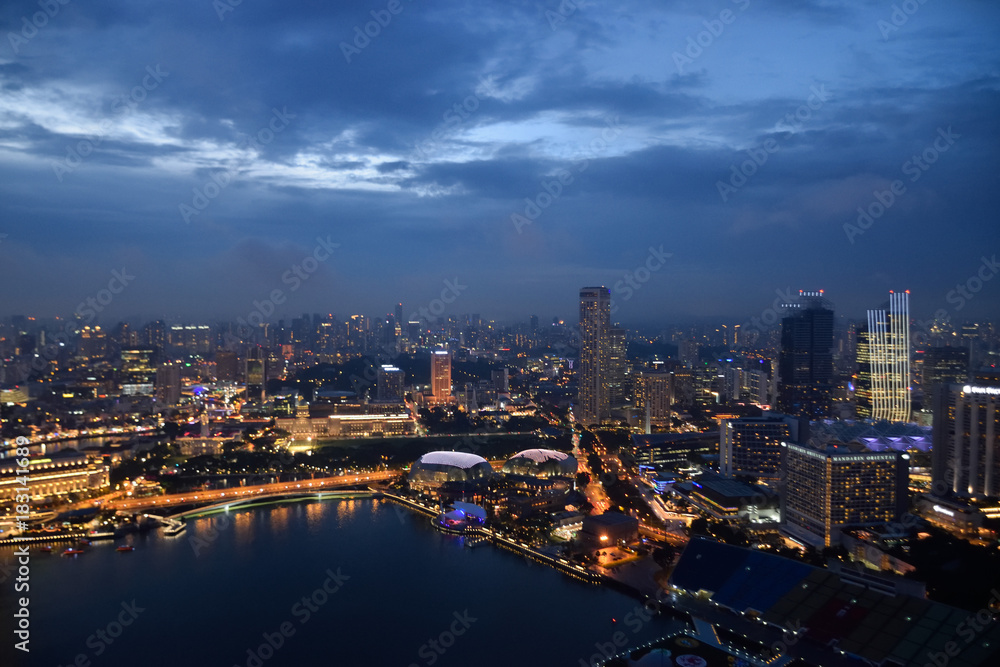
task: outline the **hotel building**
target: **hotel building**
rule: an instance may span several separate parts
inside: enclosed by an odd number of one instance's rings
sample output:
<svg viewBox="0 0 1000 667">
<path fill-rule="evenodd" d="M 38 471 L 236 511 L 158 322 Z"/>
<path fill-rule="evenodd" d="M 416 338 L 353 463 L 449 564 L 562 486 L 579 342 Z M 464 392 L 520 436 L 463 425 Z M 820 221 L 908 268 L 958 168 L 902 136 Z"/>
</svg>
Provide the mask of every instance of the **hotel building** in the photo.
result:
<svg viewBox="0 0 1000 667">
<path fill-rule="evenodd" d="M 936 392 L 934 399 L 932 478 L 937 490 L 942 484 L 946 489 L 963 496 L 1000 496 L 1000 387 L 1000 383 L 948 385 L 947 390 Z"/>
<path fill-rule="evenodd" d="M 793 537 L 819 548 L 839 545 L 840 531 L 846 527 L 860 527 L 896 521 L 909 507 L 908 484 L 908 455 L 897 451 L 874 452 L 853 450 L 845 445 L 832 445 L 819 450 L 807 445 L 788 443 L 785 458 L 786 480 L 782 515 L 787 533 Z"/>
</svg>

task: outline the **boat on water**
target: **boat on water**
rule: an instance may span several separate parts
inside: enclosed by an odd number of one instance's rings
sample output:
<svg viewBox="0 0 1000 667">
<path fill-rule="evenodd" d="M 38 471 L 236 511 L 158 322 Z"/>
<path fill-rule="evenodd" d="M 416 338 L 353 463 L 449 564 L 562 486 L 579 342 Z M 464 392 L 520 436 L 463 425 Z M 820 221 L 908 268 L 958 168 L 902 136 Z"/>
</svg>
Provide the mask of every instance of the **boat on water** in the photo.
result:
<svg viewBox="0 0 1000 667">
<path fill-rule="evenodd" d="M 38 551 L 42 553 L 50 553 L 53 551 L 53 547 L 48 545 L 40 547 L 39 547 Z"/>
<path fill-rule="evenodd" d="M 84 553 L 84 549 L 72 548 L 68 548 L 61 554 L 64 556 L 74 556 L 79 555 Z"/>
<path fill-rule="evenodd" d="M 117 547 L 116 551 L 121 552 L 129 552 L 134 551 L 135 547 L 130 545 L 124 545 Z"/>
</svg>

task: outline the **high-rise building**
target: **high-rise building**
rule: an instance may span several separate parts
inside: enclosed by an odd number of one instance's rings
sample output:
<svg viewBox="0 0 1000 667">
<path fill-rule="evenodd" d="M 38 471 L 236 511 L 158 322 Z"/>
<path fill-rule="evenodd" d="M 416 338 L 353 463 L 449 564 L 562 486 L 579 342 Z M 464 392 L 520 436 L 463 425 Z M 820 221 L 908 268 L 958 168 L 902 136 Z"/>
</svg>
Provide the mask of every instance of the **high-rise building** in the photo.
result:
<svg viewBox="0 0 1000 667">
<path fill-rule="evenodd" d="M 839 545 L 841 529 L 896 521 L 909 508 L 908 485 L 908 455 L 894 450 L 880 452 L 856 451 L 845 445 L 832 445 L 818 450 L 808 445 L 788 443 L 785 458 L 786 481 L 784 490 L 782 515 L 786 532 L 818 548 Z"/>
<path fill-rule="evenodd" d="M 215 354 L 216 366 L 216 379 L 221 382 L 230 382 L 234 383 L 240 381 L 238 358 L 237 353 L 230 351 L 220 351 Z"/>
<path fill-rule="evenodd" d="M 609 408 L 622 406 L 626 400 L 626 372 L 627 368 L 626 349 L 626 337 L 624 329 L 616 327 L 609 328 L 608 342 L 609 348 L 607 380 Z"/>
<path fill-rule="evenodd" d="M 491 371 L 491 378 L 494 390 L 498 393 L 509 393 L 509 372 L 508 368 L 501 368 L 503 369 Z"/>
<path fill-rule="evenodd" d="M 377 399 L 380 402 L 402 402 L 404 397 L 405 376 L 405 372 L 397 367 L 392 365 L 381 365 L 378 371 L 376 383 Z"/>
<path fill-rule="evenodd" d="M 821 290 L 814 292 L 799 291 L 799 298 L 795 303 L 787 304 L 788 315 L 782 319 L 777 408 L 783 413 L 816 419 L 828 417 L 830 412 L 833 383 L 833 330 L 834 312 Z"/>
<path fill-rule="evenodd" d="M 265 398 L 266 382 L 266 356 L 260 347 L 256 347 L 251 349 L 245 362 L 245 369 L 244 374 L 246 385 L 246 399 L 251 402 L 263 403 Z"/>
<path fill-rule="evenodd" d="M 985 384 L 947 385 L 947 390 L 936 392 L 934 399 L 932 473 L 935 488 L 943 484 L 949 491 L 966 496 L 980 495 L 1000 496 L 1000 382 L 990 382 Z"/>
<path fill-rule="evenodd" d="M 431 382 L 432 398 L 435 403 L 445 403 L 449 401 L 451 397 L 452 388 L 451 375 L 451 353 L 446 350 L 435 350 L 431 355 Z"/>
<path fill-rule="evenodd" d="M 967 348 L 961 347 L 930 347 L 925 350 L 922 356 L 920 369 L 921 385 L 926 399 L 931 397 L 935 391 L 937 387 L 954 383 L 964 384 L 968 379 L 969 373 L 969 352 Z"/>
<path fill-rule="evenodd" d="M 639 417 L 643 424 L 662 426 L 669 426 L 673 399 L 672 392 L 671 373 L 664 371 L 641 371 L 636 378 L 634 395 L 635 405 L 639 412 Z"/>
<path fill-rule="evenodd" d="M 155 351 L 150 348 L 132 348 L 121 350 L 121 389 L 123 394 L 128 395 L 140 394 L 149 395 L 153 393 L 154 385 L 154 377 L 156 373 L 153 361 Z"/>
<path fill-rule="evenodd" d="M 169 362 L 159 365 L 156 371 L 155 382 L 156 397 L 159 402 L 166 406 L 173 406 L 179 404 L 181 394 L 180 365 Z"/>
<path fill-rule="evenodd" d="M 395 305 L 394 315 L 395 333 L 395 337 L 396 341 L 401 341 L 404 339 L 407 332 L 404 328 L 405 324 L 405 320 L 403 318 L 403 306 L 401 302 Z"/>
<path fill-rule="evenodd" d="M 166 324 L 161 320 L 156 320 L 146 324 L 143 329 L 142 341 L 147 347 L 151 347 L 162 353 L 166 347 Z"/>
<path fill-rule="evenodd" d="M 610 337 L 610 289 L 601 287 L 585 287 L 580 290 L 580 333 L 581 341 L 579 357 L 577 421 L 585 425 L 600 423 L 610 417 L 610 402 L 608 393 L 610 354 L 611 350 Z"/>
<path fill-rule="evenodd" d="M 741 418 L 725 421 L 721 424 L 719 436 L 720 456 L 720 471 L 725 476 L 745 475 L 752 476 L 764 483 L 775 483 L 780 479 L 785 451 L 784 443 L 798 440 L 806 434 L 800 432 L 799 418 L 783 415 L 766 413 L 762 416 L 754 418 Z"/>
<path fill-rule="evenodd" d="M 856 382 L 856 393 L 857 413 L 859 417 L 872 419 L 904 422 L 910 420 L 911 412 L 909 308 L 909 291 L 903 292 L 891 292 L 888 308 L 868 310 L 867 322 L 859 332 L 857 356 L 859 367 Z"/>
<path fill-rule="evenodd" d="M 107 340 L 105 332 L 98 326 L 92 327 L 88 325 L 81 330 L 78 348 L 78 352 L 79 356 L 89 361 L 96 361 L 104 358 L 107 353 Z"/>
</svg>

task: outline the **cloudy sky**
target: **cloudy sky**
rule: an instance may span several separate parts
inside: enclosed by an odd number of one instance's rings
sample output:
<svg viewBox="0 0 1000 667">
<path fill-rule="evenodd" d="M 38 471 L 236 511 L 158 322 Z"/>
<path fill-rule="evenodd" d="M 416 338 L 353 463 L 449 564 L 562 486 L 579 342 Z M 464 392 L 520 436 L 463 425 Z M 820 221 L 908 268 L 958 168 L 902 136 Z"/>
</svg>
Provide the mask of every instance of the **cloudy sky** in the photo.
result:
<svg viewBox="0 0 1000 667">
<path fill-rule="evenodd" d="M 576 292 L 583 284 L 611 286 L 624 324 L 715 315 L 741 319 L 760 313 L 789 288 L 824 289 L 841 313 L 855 315 L 886 300 L 889 289 L 910 289 L 917 317 L 943 309 L 956 318 L 997 316 L 1000 288 L 991 259 L 999 251 L 1000 3 L 983 0 L 858 0 L 477 1 L 390 0 L 281 2 L 224 0 L 6 2 L 0 5 L 0 251 L 4 280 L 0 314 L 68 315 L 124 269 L 127 284 L 101 314 L 108 324 L 124 317 L 236 318 L 281 289 L 275 317 L 310 312 L 385 314 L 400 299 L 410 313 L 452 288 L 450 310 L 506 318 L 574 316 Z M 969 299 L 948 294 L 971 280 Z"/>
</svg>

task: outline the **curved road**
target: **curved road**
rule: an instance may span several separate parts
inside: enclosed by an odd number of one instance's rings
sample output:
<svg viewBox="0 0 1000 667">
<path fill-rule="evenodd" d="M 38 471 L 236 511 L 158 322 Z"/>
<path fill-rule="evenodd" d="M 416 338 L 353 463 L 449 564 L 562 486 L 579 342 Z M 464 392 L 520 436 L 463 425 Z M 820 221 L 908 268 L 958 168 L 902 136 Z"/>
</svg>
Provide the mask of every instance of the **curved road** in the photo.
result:
<svg viewBox="0 0 1000 667">
<path fill-rule="evenodd" d="M 337 476 L 289 482 L 284 482 L 206 491 L 197 491 L 126 500 L 113 500 L 104 504 L 104 508 L 109 509 L 128 510 L 153 509 L 185 504 L 229 500 L 245 500 L 258 495 L 278 493 L 284 491 L 316 491 L 343 486 L 390 479 L 401 472 L 390 470 L 370 473 Z"/>
</svg>

